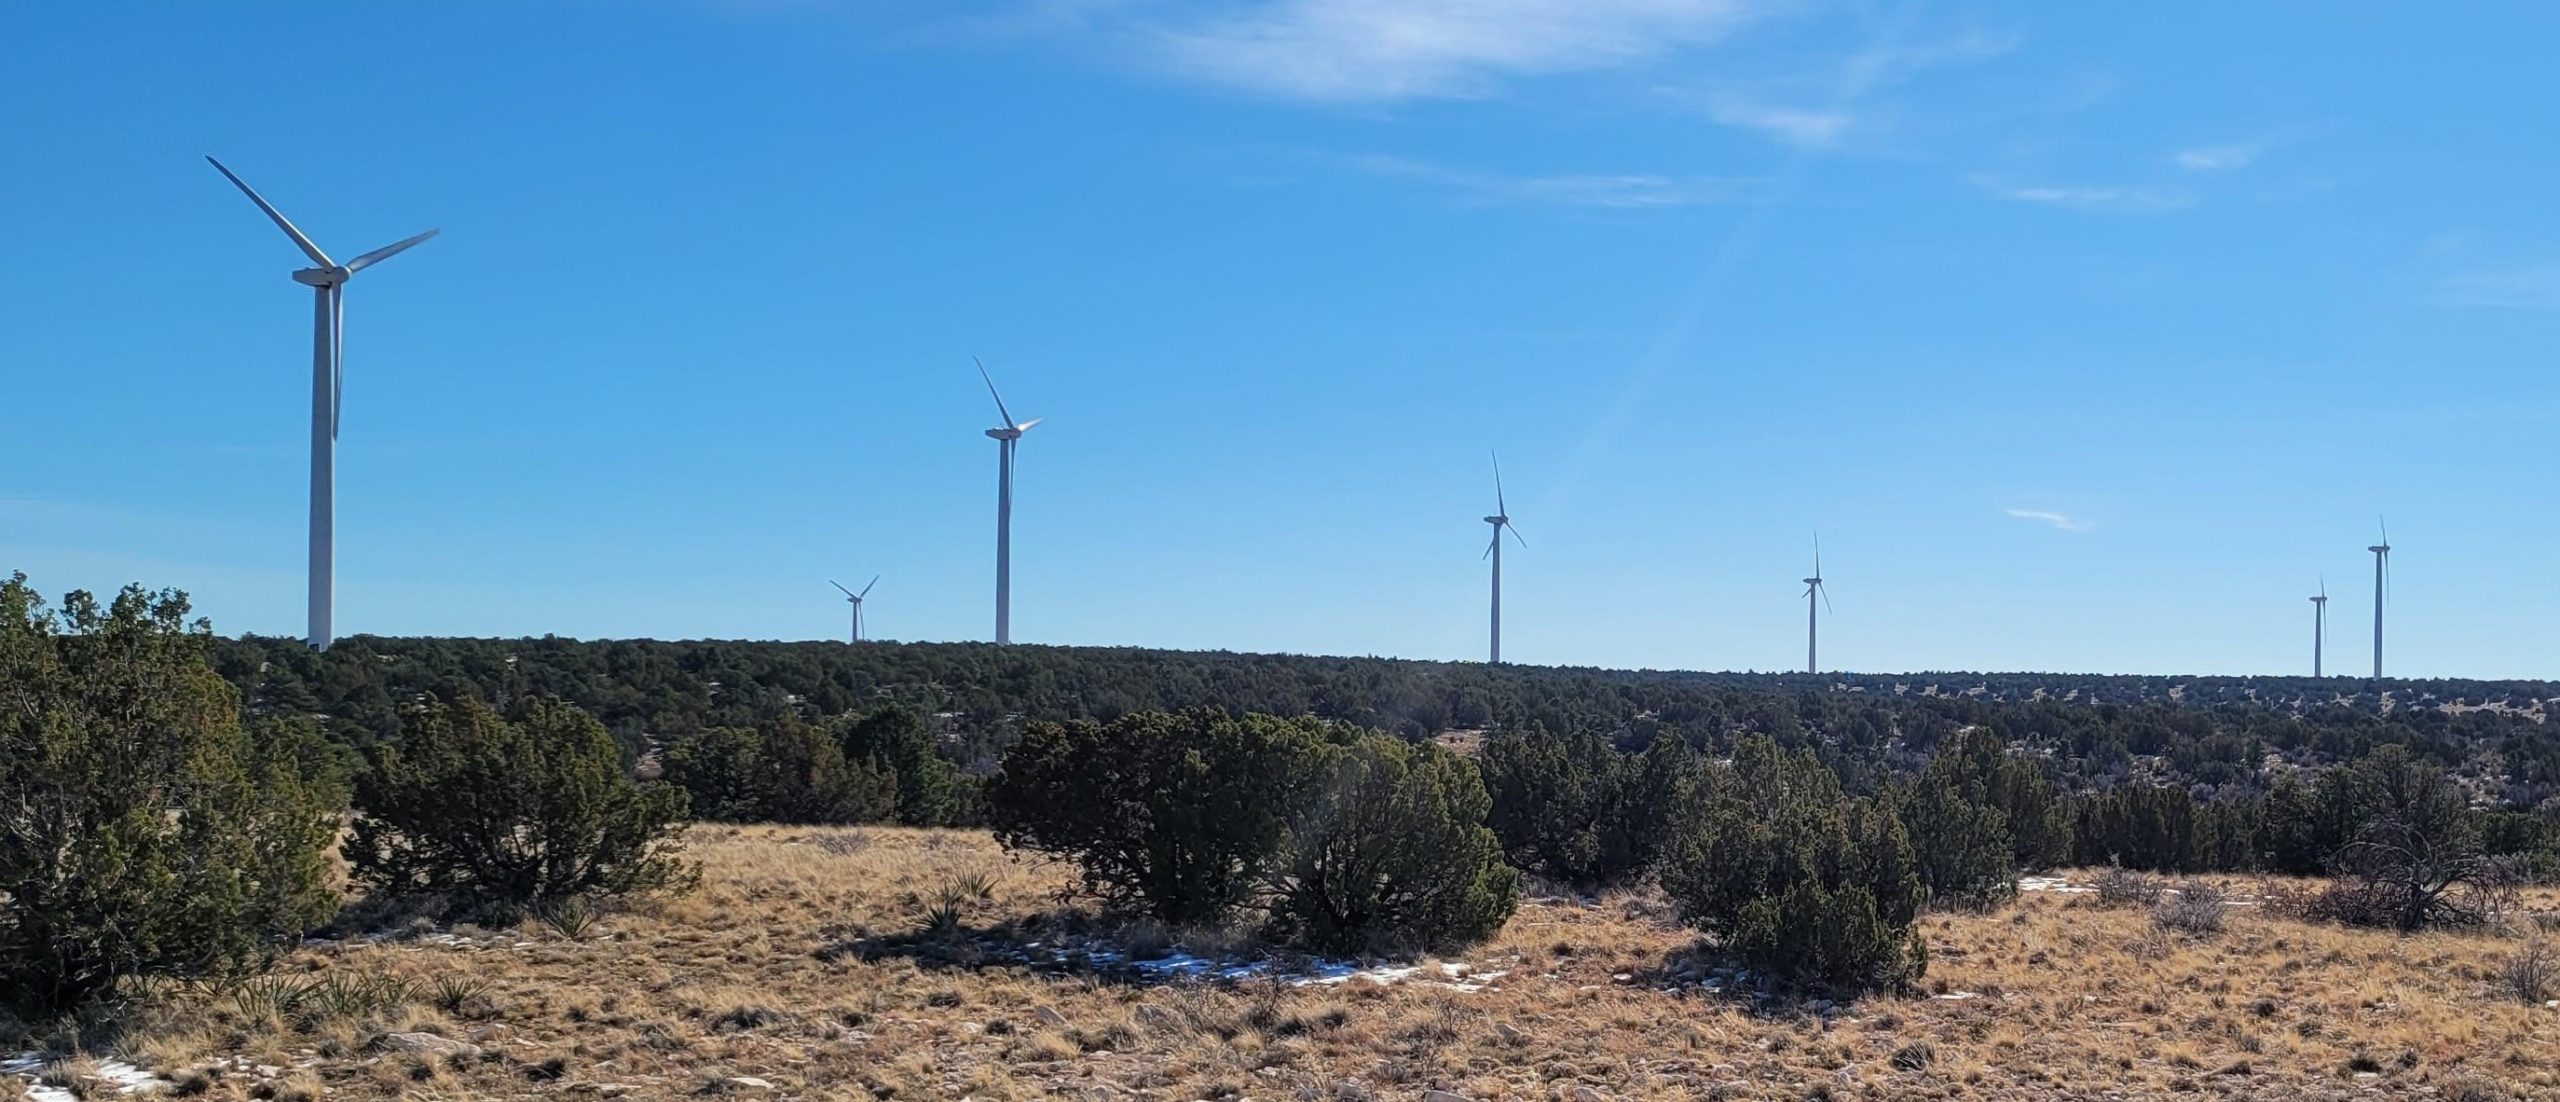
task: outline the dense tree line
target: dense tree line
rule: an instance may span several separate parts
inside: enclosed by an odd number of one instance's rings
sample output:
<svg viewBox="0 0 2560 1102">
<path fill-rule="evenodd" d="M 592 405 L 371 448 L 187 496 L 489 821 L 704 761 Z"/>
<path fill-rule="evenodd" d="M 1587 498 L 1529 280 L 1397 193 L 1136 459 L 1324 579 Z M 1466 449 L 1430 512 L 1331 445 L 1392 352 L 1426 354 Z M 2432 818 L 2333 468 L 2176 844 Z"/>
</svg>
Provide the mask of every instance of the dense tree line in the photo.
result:
<svg viewBox="0 0 2560 1102">
<path fill-rule="evenodd" d="M 2290 771 L 2351 761 L 2380 746 L 2397 745 L 2459 777 L 2485 801 L 2528 812 L 2560 792 L 2560 711 L 2560 686 L 2549 682 L 2390 681 L 2020 674 L 1772 675 L 1629 671 L 1132 649 L 976 645 L 353 638 L 317 654 L 293 640 L 249 638 L 216 642 L 218 666 L 260 715 L 316 716 L 333 739 L 355 747 L 397 739 L 414 702 L 468 692 L 499 707 L 533 695 L 564 699 L 600 718 L 631 760 L 715 727 L 771 731 L 789 717 L 820 725 L 894 704 L 926 719 L 945 759 L 982 776 L 1028 721 L 1110 720 L 1135 712 L 1213 707 L 1231 714 L 1302 715 L 1420 739 L 1455 730 L 1594 732 L 1623 747 L 1667 738 L 1720 758 L 1751 734 L 1818 755 L 1854 794 L 1873 795 L 1928 762 L 1941 740 L 1975 728 L 2041 755 L 2060 789 L 2081 794 L 2141 783 L 2191 788 L 2208 798 L 2263 794 Z"/>
<path fill-rule="evenodd" d="M 0 580 L 0 1010 L 42 1017 L 98 1009 L 138 979 L 216 980 L 243 976 L 339 912 L 343 898 L 330 873 L 335 851 L 370 903 L 431 917 L 501 920 L 588 897 L 683 886 L 691 874 L 675 844 L 688 804 L 682 789 L 634 780 L 602 724 L 573 705 L 542 696 L 519 697 L 502 713 L 467 692 L 414 702 L 404 710 L 400 740 L 371 744 L 359 760 L 319 736 L 307 716 L 272 712 L 252 717 L 209 659 L 215 641 L 180 593 L 129 587 L 106 603 L 76 591 L 50 610 L 20 574 Z"/>
</svg>

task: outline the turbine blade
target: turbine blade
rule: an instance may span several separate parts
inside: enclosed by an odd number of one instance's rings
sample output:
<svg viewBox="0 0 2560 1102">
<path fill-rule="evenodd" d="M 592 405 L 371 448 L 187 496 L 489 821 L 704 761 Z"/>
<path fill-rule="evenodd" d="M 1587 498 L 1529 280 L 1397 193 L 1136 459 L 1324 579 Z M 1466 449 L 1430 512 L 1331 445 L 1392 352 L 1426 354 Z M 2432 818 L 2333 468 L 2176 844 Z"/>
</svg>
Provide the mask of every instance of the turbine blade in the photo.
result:
<svg viewBox="0 0 2560 1102">
<path fill-rule="evenodd" d="M 358 256 L 345 265 L 350 274 L 361 271 L 368 267 L 436 236 L 440 233 L 440 229 L 432 229 L 395 243 Z"/>
<path fill-rule="evenodd" d="M 1034 418 L 1011 426 L 1018 432 L 1026 432 L 1031 428 L 1043 420 L 1043 418 Z"/>
<path fill-rule="evenodd" d="M 1014 422 L 1004 404 L 989 374 L 978 357 L 972 356 L 973 359 L 995 402 L 999 408 L 1000 416 L 1008 428 L 1018 429 L 1022 427 Z"/>
<path fill-rule="evenodd" d="M 1504 497 L 1503 486 L 1499 468 L 1498 454 L 1492 454 L 1493 473 L 1497 483 L 1497 515 L 1507 516 L 1507 504 Z"/>
<path fill-rule="evenodd" d="M 1493 552 L 1499 546 L 1500 532 L 1497 530 L 1487 548 L 1480 556 L 1480 560 L 1489 559 Z"/>
<path fill-rule="evenodd" d="M 857 597 L 853 592 L 832 579 L 829 579 L 830 585 L 838 588 L 840 592 L 844 592 L 849 597 Z"/>
<path fill-rule="evenodd" d="M 1825 611 L 1832 612 L 1832 605 L 1828 598 L 1827 591 L 1827 586 L 1816 585 L 1815 589 L 1820 593 Z"/>
<path fill-rule="evenodd" d="M 874 579 L 867 583 L 861 593 L 855 595 L 857 600 L 866 595 L 875 586 L 880 577 L 879 575 L 875 575 Z"/>
<path fill-rule="evenodd" d="M 334 267 L 334 262 L 282 214 L 240 178 L 215 158 L 208 155 L 206 159 L 246 195 L 283 230 L 314 263 L 322 267 Z"/>
<path fill-rule="evenodd" d="M 1516 529 L 1516 525 L 1511 524 L 1506 520 L 1502 527 L 1510 532 L 1516 541 L 1521 547 L 1525 549 L 1525 539 L 1520 536 Z"/>
</svg>

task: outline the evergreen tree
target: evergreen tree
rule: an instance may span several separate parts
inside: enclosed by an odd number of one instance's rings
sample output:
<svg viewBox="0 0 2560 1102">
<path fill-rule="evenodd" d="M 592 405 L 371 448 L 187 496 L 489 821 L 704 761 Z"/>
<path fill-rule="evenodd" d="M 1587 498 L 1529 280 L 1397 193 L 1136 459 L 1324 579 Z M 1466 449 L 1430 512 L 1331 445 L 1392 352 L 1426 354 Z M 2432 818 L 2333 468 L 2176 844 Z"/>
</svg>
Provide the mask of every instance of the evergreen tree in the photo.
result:
<svg viewBox="0 0 2560 1102">
<path fill-rule="evenodd" d="M 1894 815 L 1868 801 L 1847 799 L 1834 773 L 1809 751 L 1782 752 L 1771 739 L 1754 735 L 1738 744 L 1732 769 L 1715 773 L 1696 799 L 1662 867 L 1662 882 L 1684 921 L 1722 939 L 1726 946 L 1763 970 L 1852 987 L 1902 984 L 1925 968 L 1925 955 L 1910 930 L 1922 892 L 1911 845 Z"/>
<path fill-rule="evenodd" d="M 1181 714 L 1135 712 L 1108 723 L 1030 724 L 987 789 L 988 809 L 1001 844 L 1063 857 L 1080 865 L 1084 887 L 1110 906 L 1138 910 L 1177 926 L 1218 924 L 1252 901 L 1283 860 L 1291 816 L 1307 795 L 1317 748 L 1329 734 L 1317 721 L 1248 716 L 1239 719 L 1205 708 Z"/>
<path fill-rule="evenodd" d="M 624 772 L 614 740 L 596 720 L 568 703 L 539 698 L 526 701 L 512 722 L 469 696 L 427 705 L 407 723 L 400 746 L 376 746 L 356 789 L 357 819 L 346 849 L 356 879 L 378 893 L 439 898 L 496 919 L 584 894 L 620 894 L 689 886 L 693 872 L 678 855 L 688 800 L 684 790 L 661 782 L 636 783 Z"/>
<path fill-rule="evenodd" d="M 129 587 L 103 608 L 88 593 L 70 593 L 60 614 L 49 613 L 20 573 L 0 582 L 0 1000 L 41 1015 L 73 1009 L 135 977 L 200 978 L 240 973 L 336 911 L 326 860 L 346 796 L 331 754 L 301 722 L 262 723 L 254 735 L 242 729 L 238 697 L 205 660 L 209 631 L 201 620 L 189 626 L 184 595 Z"/>
<path fill-rule="evenodd" d="M 966 776 L 938 753 L 933 735 L 914 711 L 895 706 L 882 708 L 840 725 L 838 735 L 842 757 L 849 763 L 875 763 L 895 773 L 897 790 L 896 815 L 898 821 L 909 826 L 940 826 L 956 824 L 970 819 L 972 796 Z"/>
<path fill-rule="evenodd" d="M 1483 822 L 1490 802 L 1473 765 L 1431 743 L 1410 744 L 1381 735 L 1365 735 L 1350 743 L 1316 749 L 1308 797 L 1291 813 L 1287 861 L 1274 894 L 1274 926 L 1281 939 L 1327 952 L 1427 948 L 1480 940 L 1501 927 L 1516 906 L 1517 872 L 1503 861 L 1500 844 Z"/>
<path fill-rule="evenodd" d="M 1587 730 L 1561 738 L 1541 732 L 1500 734 L 1486 742 L 1481 757 L 1486 786 L 1492 791 L 1490 821 L 1513 861 L 1539 874 L 1588 890 L 1624 885 L 1649 872 L 1697 768 L 1692 754 L 1675 740 L 1659 739 L 1642 754 L 1625 754 L 1599 735 Z"/>
</svg>

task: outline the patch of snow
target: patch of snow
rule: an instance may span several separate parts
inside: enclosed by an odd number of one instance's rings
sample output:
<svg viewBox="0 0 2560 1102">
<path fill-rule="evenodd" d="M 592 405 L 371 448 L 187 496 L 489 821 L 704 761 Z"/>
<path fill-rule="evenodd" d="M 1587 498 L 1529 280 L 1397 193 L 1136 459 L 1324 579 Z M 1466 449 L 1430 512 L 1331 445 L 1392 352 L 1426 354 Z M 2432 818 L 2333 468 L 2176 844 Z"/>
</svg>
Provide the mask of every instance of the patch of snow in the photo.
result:
<svg viewBox="0 0 2560 1102">
<path fill-rule="evenodd" d="M 2072 884 L 2067 878 L 2056 876 L 2020 876 L 2017 882 L 2017 889 L 2022 892 L 2047 892 L 2061 894 L 2093 894 L 2097 890 L 2092 886 Z"/>
<path fill-rule="evenodd" d="M 66 1089 L 35 1082 L 54 1062 L 38 1051 L 0 1057 L 0 1074 L 28 1080 L 25 1097 L 31 1102 L 79 1102 L 79 1096 Z M 118 1093 L 125 1094 L 161 1091 L 171 1086 L 171 1082 L 152 1072 L 120 1060 L 101 1059 L 92 1061 L 95 1074 Z"/>
</svg>

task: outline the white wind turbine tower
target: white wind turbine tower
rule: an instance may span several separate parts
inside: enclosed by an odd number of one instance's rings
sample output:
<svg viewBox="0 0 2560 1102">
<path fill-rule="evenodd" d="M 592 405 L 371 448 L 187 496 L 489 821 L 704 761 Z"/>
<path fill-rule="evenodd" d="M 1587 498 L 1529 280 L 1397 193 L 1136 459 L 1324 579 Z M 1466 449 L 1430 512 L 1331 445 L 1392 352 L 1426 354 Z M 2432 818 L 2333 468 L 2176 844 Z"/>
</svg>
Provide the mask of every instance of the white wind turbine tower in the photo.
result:
<svg viewBox="0 0 2560 1102">
<path fill-rule="evenodd" d="M 1812 674 L 1818 673 L 1816 644 L 1818 637 L 1818 620 L 1815 598 L 1819 597 L 1822 609 L 1828 609 L 1830 605 L 1821 572 L 1818 533 L 1814 541 L 1814 565 L 1813 576 L 1803 579 L 1807 587 L 1804 595 L 1808 602 L 1808 653 L 1806 673 Z"/>
<path fill-rule="evenodd" d="M 862 642 L 862 603 L 880 578 L 876 575 L 860 592 L 853 591 L 830 579 L 830 584 L 845 594 L 851 606 L 851 619 L 850 642 L 857 643 Z"/>
<path fill-rule="evenodd" d="M 1018 422 L 1012 419 L 982 362 L 972 357 L 998 408 L 1003 425 L 986 430 L 986 435 L 1000 442 L 1000 456 L 996 556 L 996 643 L 1002 645 L 1010 643 L 1010 522 L 1014 461 L 1017 443 L 1041 418 Z"/>
<path fill-rule="evenodd" d="M 354 274 L 437 235 L 436 228 L 356 257 L 342 265 L 334 261 L 257 192 L 210 155 L 206 159 L 243 192 L 295 243 L 316 266 L 292 272 L 292 279 L 315 289 L 308 586 L 308 643 L 324 650 L 333 640 L 334 535 L 334 455 L 342 396 L 343 338 L 343 286 Z"/>
<path fill-rule="evenodd" d="M 2315 623 L 2314 678 L 2324 677 L 2323 662 L 2323 651 L 2325 639 L 2325 606 L 2328 599 L 2325 593 L 2325 576 L 2321 581 L 2319 594 L 2308 599 L 2315 605 Z"/>
<path fill-rule="evenodd" d="M 1501 537 L 1507 530 L 1525 549 L 1525 539 L 1518 535 L 1507 514 L 1507 504 L 1504 497 L 1497 455 L 1492 461 L 1497 487 L 1497 514 L 1482 518 L 1493 527 L 1493 537 L 1485 556 L 1491 559 L 1491 611 L 1490 664 L 1501 663 Z"/>
<path fill-rule="evenodd" d="M 2373 677 L 2379 680 L 2383 675 L 2383 614 L 2386 595 L 2387 561 L 2391 550 L 2387 534 L 2387 522 L 2378 519 L 2381 532 L 2381 542 L 2368 548 L 2376 557 L 2374 620 L 2374 646 Z"/>
</svg>

